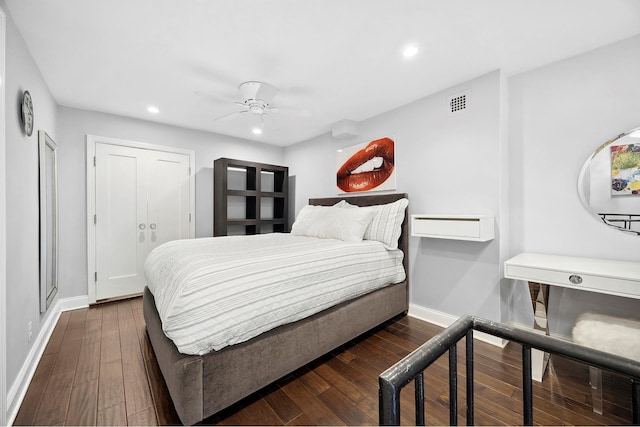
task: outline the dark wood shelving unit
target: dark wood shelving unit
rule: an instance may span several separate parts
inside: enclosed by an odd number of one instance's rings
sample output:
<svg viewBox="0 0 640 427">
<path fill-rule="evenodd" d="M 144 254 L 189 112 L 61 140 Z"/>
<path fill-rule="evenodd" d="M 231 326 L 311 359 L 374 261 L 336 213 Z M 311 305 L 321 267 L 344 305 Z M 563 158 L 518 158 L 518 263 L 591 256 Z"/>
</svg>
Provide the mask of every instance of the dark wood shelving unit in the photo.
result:
<svg viewBox="0 0 640 427">
<path fill-rule="evenodd" d="M 226 158 L 221 158 L 214 161 L 214 236 L 224 236 L 234 234 L 259 234 L 288 231 L 288 167 Z"/>
</svg>

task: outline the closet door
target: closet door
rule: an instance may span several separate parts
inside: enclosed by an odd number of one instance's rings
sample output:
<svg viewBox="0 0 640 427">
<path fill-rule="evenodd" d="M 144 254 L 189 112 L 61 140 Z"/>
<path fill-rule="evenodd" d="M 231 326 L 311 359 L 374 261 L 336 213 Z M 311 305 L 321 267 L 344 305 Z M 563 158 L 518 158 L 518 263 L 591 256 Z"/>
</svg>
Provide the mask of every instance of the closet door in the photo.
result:
<svg viewBox="0 0 640 427">
<path fill-rule="evenodd" d="M 96 301 L 141 293 L 145 287 L 144 264 L 147 254 L 159 244 L 172 240 L 189 238 L 190 222 L 190 184 L 189 155 L 180 154 L 108 144 L 96 143 L 96 181 L 96 275 Z"/>
<path fill-rule="evenodd" d="M 105 144 L 96 144 L 96 300 L 132 294 L 142 291 L 144 285 L 143 266 L 146 255 L 146 229 L 147 223 L 146 178 L 144 168 L 144 150 L 121 146 Z"/>
<path fill-rule="evenodd" d="M 189 238 L 190 215 L 189 202 L 190 193 L 189 178 L 189 155 L 152 151 L 147 151 L 147 167 L 148 231 L 147 235 L 150 250 L 163 243 L 174 240 Z"/>
</svg>

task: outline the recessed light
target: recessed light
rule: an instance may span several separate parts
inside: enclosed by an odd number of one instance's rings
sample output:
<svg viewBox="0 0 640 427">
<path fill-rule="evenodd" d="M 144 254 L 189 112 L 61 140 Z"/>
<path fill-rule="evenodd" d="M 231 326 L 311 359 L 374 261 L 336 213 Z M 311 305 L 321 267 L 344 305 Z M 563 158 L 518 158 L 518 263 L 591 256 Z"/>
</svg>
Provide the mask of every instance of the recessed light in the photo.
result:
<svg viewBox="0 0 640 427">
<path fill-rule="evenodd" d="M 416 55 L 418 51 L 418 49 L 415 45 L 411 45 L 406 47 L 405 47 L 403 51 L 403 56 L 408 58 Z"/>
<path fill-rule="evenodd" d="M 262 129 L 258 127 L 254 128 L 253 127 L 252 132 L 257 135 L 263 134 L 262 133 Z"/>
<path fill-rule="evenodd" d="M 147 109 L 148 112 L 154 114 L 155 114 L 159 113 L 159 109 L 157 107 L 153 106 L 149 106 Z"/>
</svg>

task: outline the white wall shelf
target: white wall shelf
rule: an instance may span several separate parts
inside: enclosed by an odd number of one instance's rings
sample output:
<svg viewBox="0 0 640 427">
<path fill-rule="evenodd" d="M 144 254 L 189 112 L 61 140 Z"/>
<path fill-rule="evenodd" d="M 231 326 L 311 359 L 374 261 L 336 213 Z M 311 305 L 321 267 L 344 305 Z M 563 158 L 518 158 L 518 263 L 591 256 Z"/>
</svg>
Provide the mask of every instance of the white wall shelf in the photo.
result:
<svg viewBox="0 0 640 427">
<path fill-rule="evenodd" d="M 494 239 L 494 217 L 491 215 L 425 214 L 416 214 L 411 216 L 411 236 L 444 239 L 474 241 L 484 242 Z"/>
</svg>

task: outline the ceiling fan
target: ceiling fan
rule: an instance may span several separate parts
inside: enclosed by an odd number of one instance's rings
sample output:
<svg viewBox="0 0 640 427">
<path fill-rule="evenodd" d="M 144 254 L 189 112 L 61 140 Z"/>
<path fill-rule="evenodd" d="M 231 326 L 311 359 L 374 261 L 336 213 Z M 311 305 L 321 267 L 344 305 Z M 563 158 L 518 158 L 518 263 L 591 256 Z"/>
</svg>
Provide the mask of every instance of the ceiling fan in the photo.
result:
<svg viewBox="0 0 640 427">
<path fill-rule="evenodd" d="M 259 116 L 261 120 L 266 116 L 272 113 L 277 113 L 280 109 L 271 103 L 278 90 L 276 87 L 266 82 L 252 81 L 248 81 L 240 84 L 239 89 L 244 101 L 233 101 L 243 109 L 215 118 L 214 121 L 231 119 L 248 113 L 252 115 Z"/>
</svg>

